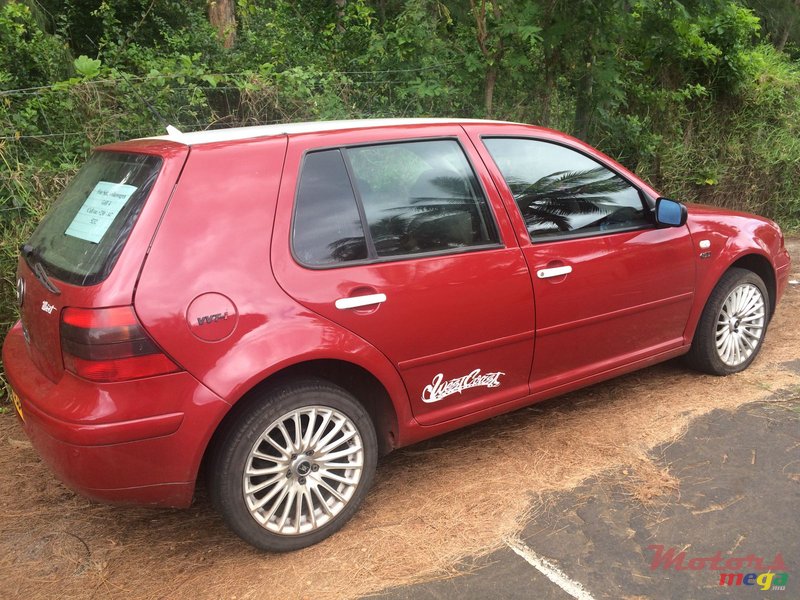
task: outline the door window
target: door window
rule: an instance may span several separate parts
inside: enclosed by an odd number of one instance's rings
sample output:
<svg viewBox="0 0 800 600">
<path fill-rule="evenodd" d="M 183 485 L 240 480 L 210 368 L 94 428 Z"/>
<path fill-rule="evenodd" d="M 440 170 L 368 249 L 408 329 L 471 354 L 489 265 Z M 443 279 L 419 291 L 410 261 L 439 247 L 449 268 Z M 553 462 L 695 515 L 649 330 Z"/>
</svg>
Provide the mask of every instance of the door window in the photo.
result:
<svg viewBox="0 0 800 600">
<path fill-rule="evenodd" d="M 652 225 L 646 215 L 640 192 L 623 178 L 594 160 L 576 151 L 557 144 L 537 140 L 516 138 L 485 138 L 484 143 L 501 172 L 524 218 L 531 241 L 536 242 L 572 235 L 591 234 L 635 229 Z"/>
<path fill-rule="evenodd" d="M 455 140 L 428 140 L 336 149 L 309 153 L 304 161 L 298 189 L 293 234 L 293 248 L 298 261 L 311 266 L 334 266 L 340 263 L 368 259 L 381 259 L 437 252 L 448 252 L 499 244 L 499 237 L 485 197 L 461 147 Z"/>
<path fill-rule="evenodd" d="M 498 239 L 486 201 L 469 164 L 458 143 L 452 140 L 433 140 L 351 148 L 346 151 L 352 165 L 355 184 L 362 202 L 377 257 L 383 257 L 441 251 L 496 243 Z"/>
<path fill-rule="evenodd" d="M 301 263 L 313 266 L 328 266 L 367 258 L 367 245 L 355 197 L 340 149 L 310 153 L 304 161 L 297 194 L 295 218 L 292 237 L 295 256 Z"/>
</svg>

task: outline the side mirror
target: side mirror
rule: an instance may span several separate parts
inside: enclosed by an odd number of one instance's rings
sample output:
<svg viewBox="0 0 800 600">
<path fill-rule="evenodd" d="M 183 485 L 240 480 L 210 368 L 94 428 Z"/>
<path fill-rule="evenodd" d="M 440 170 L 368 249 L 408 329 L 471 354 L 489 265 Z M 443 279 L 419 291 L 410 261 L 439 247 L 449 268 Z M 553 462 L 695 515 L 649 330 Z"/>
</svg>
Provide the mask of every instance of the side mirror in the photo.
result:
<svg viewBox="0 0 800 600">
<path fill-rule="evenodd" d="M 660 197 L 656 200 L 655 215 L 656 221 L 659 226 L 668 227 L 677 227 L 682 226 L 687 222 L 688 212 L 686 206 L 676 201 L 662 197 Z"/>
</svg>

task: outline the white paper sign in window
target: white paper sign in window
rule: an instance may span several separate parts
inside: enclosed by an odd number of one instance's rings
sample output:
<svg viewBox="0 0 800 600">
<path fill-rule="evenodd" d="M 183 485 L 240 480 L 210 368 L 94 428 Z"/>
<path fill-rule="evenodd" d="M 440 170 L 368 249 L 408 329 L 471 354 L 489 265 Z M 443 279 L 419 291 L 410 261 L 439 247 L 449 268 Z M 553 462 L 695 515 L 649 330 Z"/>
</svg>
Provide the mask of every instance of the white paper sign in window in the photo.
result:
<svg viewBox="0 0 800 600">
<path fill-rule="evenodd" d="M 136 186 L 118 183 L 99 181 L 84 202 L 65 232 L 68 235 L 94 243 L 98 243 L 109 228 L 117 215 L 125 205 L 132 194 L 137 190 Z"/>
</svg>

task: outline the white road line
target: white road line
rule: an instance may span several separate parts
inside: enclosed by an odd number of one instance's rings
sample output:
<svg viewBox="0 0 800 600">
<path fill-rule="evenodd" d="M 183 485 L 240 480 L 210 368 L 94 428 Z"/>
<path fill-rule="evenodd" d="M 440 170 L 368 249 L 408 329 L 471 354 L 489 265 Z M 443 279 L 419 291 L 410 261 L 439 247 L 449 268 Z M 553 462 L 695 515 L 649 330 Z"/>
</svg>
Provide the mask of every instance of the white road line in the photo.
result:
<svg viewBox="0 0 800 600">
<path fill-rule="evenodd" d="M 551 581 L 571 596 L 577 600 L 594 600 L 593 596 L 579 583 L 570 579 L 560 569 L 544 558 L 539 556 L 518 538 L 507 538 L 506 543 L 514 552 L 535 568 Z"/>
</svg>

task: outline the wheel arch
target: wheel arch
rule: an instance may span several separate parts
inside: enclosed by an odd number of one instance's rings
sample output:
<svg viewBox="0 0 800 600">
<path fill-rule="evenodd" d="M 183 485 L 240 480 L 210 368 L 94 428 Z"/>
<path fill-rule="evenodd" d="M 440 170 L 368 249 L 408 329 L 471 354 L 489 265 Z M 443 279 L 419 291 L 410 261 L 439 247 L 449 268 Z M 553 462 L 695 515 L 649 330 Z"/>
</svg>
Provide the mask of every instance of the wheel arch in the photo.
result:
<svg viewBox="0 0 800 600">
<path fill-rule="evenodd" d="M 731 264 L 720 276 L 720 278 L 732 268 L 742 268 L 751 271 L 760 277 L 766 286 L 769 298 L 769 317 L 771 318 L 775 310 L 777 292 L 775 271 L 771 263 L 765 256 L 755 253 L 750 253 L 740 257 Z"/>
<path fill-rule="evenodd" d="M 360 365 L 340 359 L 326 359 L 322 358 L 303 361 L 283 368 L 271 374 L 248 391 L 235 405 L 244 406 L 251 398 L 260 396 L 271 387 L 290 380 L 314 378 L 325 380 L 348 391 L 368 412 L 375 428 L 380 454 L 386 454 L 394 448 L 398 433 L 398 419 L 395 408 L 388 391 L 377 377 Z"/>
<path fill-rule="evenodd" d="M 396 447 L 398 436 L 398 416 L 389 392 L 379 379 L 362 366 L 340 359 L 316 358 L 291 364 L 271 373 L 254 385 L 242 395 L 225 415 L 215 429 L 207 443 L 200 464 L 199 475 L 204 474 L 209 458 L 215 450 L 217 441 L 222 435 L 227 425 L 261 398 L 272 388 L 290 380 L 317 378 L 332 383 L 346 390 L 363 406 L 369 415 L 375 429 L 380 455 L 386 454 Z"/>
<path fill-rule="evenodd" d="M 752 247 L 743 248 L 737 245 L 738 240 L 730 238 L 721 255 L 730 258 L 721 264 L 711 265 L 698 271 L 698 284 L 696 290 L 695 304 L 690 315 L 684 335 L 684 339 L 690 344 L 694 338 L 702 313 L 714 289 L 725 274 L 732 268 L 741 268 L 751 271 L 760 277 L 764 282 L 768 292 L 770 311 L 769 318 L 774 313 L 777 296 L 776 281 L 776 273 L 772 263 L 766 254 L 760 249 Z"/>
</svg>

